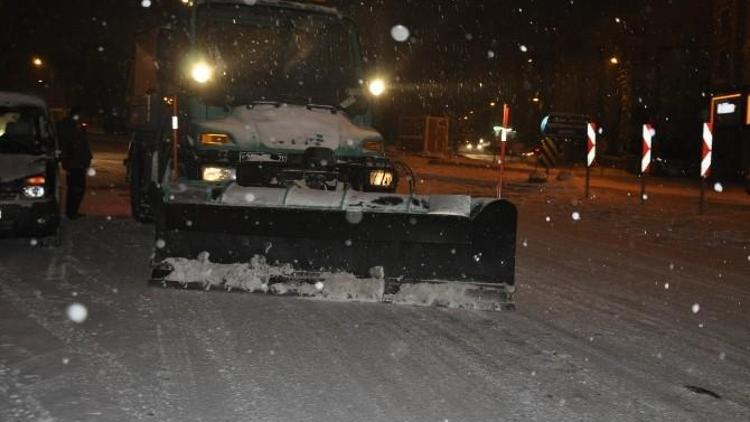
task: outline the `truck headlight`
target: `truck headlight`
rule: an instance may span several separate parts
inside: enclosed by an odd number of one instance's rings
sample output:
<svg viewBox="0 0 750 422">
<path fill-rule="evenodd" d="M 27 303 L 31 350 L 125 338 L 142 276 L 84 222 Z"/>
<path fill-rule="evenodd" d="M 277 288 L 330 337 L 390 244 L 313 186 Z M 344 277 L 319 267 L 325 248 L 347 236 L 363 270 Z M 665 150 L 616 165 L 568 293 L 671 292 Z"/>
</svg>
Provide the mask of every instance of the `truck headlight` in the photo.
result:
<svg viewBox="0 0 750 422">
<path fill-rule="evenodd" d="M 368 85 L 368 89 L 372 96 L 378 97 L 382 95 L 386 91 L 387 87 L 385 80 L 377 78 L 370 81 Z"/>
<path fill-rule="evenodd" d="M 205 84 L 211 80 L 213 76 L 213 68 L 206 62 L 201 61 L 192 65 L 190 72 L 190 75 L 194 81 L 200 84 Z"/>
<path fill-rule="evenodd" d="M 394 177 L 391 171 L 379 169 L 370 171 L 369 178 L 369 182 L 370 186 L 377 187 L 390 187 L 393 183 Z"/>
<path fill-rule="evenodd" d="M 232 168 L 212 166 L 207 166 L 202 168 L 202 177 L 203 181 L 212 182 L 232 181 L 236 180 L 236 169 Z"/>
</svg>

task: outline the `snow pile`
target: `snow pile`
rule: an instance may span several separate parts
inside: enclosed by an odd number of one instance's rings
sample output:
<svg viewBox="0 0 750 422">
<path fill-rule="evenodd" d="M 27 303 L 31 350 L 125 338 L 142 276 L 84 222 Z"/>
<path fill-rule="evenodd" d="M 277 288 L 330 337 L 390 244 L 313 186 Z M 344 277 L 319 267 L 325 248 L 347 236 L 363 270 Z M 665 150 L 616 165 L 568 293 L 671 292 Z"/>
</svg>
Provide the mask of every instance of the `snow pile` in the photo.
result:
<svg viewBox="0 0 750 422">
<path fill-rule="evenodd" d="M 386 294 L 386 282 L 382 276 L 382 268 L 376 267 L 371 271 L 371 278 L 359 278 L 355 275 L 347 272 L 296 273 L 291 264 L 275 265 L 267 263 L 266 258 L 259 255 L 254 256 L 249 263 L 223 264 L 210 262 L 208 252 L 202 252 L 197 259 L 169 258 L 164 261 L 173 267 L 173 271 L 167 276 L 166 281 L 185 284 L 200 283 L 207 289 L 214 287 L 230 290 L 234 289 L 251 292 L 258 292 L 335 301 L 386 302 L 398 304 L 481 310 L 500 310 L 507 301 L 504 295 L 496 289 L 483 289 L 478 286 L 459 282 L 405 283 L 400 285 L 398 292 Z"/>
<path fill-rule="evenodd" d="M 470 216 L 471 210 L 472 200 L 470 196 L 464 195 L 433 195 L 429 197 L 429 214 L 443 215 Z"/>
<path fill-rule="evenodd" d="M 382 302 L 385 289 L 385 281 L 381 279 L 370 278 L 362 279 L 348 273 L 326 273 L 321 275 L 323 282 L 323 288 L 320 292 L 320 296 L 327 299 L 344 301 L 349 300 L 368 302 Z"/>
<path fill-rule="evenodd" d="M 349 148 L 345 140 L 354 140 L 357 147 L 365 140 L 381 138 L 378 132 L 355 124 L 342 113 L 331 113 L 330 110 L 314 108 L 308 109 L 304 106 L 284 104 L 280 106 L 270 105 L 259 105 L 249 108 L 243 105 L 234 108 L 229 116 L 221 119 L 206 120 L 199 123 L 202 129 L 231 134 L 234 141 L 244 149 L 253 149 L 261 146 L 275 150 L 303 151 L 309 147 L 323 147 L 332 149 Z"/>
<path fill-rule="evenodd" d="M 385 285 L 383 279 L 359 279 L 350 273 L 323 273 L 318 276 L 319 281 L 311 284 L 305 280 L 295 280 L 293 267 L 289 264 L 279 265 L 268 264 L 265 257 L 258 255 L 254 256 L 249 263 L 225 264 L 211 262 L 207 252 L 202 252 L 197 259 L 175 258 L 168 258 L 164 261 L 172 266 L 173 270 L 165 280 L 184 284 L 200 283 L 207 289 L 217 287 L 229 290 L 236 289 L 251 292 L 258 292 L 319 298 L 343 301 L 347 300 L 371 302 L 382 301 Z"/>
<path fill-rule="evenodd" d="M 254 256 L 249 263 L 233 264 L 210 263 L 208 252 L 202 252 L 196 260 L 181 258 L 169 258 L 164 261 L 172 266 L 173 270 L 166 280 L 185 284 L 198 282 L 203 284 L 207 289 L 211 287 L 222 287 L 228 289 L 239 289 L 251 292 L 260 291 L 266 293 L 269 289 L 269 281 L 274 278 L 291 276 L 293 272 L 291 265 L 276 266 L 268 264 L 263 256 Z"/>
<path fill-rule="evenodd" d="M 432 306 L 463 309 L 482 310 L 497 310 L 502 309 L 503 297 L 500 293 L 494 290 L 482 291 L 479 286 L 458 282 L 445 282 L 443 283 L 425 283 L 403 284 L 397 293 L 386 297 L 391 303 L 424 306 Z"/>
</svg>

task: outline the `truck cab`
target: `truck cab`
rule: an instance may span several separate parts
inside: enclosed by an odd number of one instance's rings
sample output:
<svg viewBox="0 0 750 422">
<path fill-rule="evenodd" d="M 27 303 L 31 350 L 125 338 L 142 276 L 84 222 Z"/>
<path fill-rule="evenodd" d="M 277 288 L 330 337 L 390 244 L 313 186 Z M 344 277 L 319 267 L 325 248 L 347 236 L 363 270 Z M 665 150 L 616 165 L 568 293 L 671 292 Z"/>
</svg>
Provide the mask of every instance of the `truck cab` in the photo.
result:
<svg viewBox="0 0 750 422">
<path fill-rule="evenodd" d="M 156 31 L 136 49 L 136 55 L 152 54 L 153 60 L 136 56 L 135 80 L 148 80 L 151 86 L 141 83 L 132 103 L 143 123 L 136 131 L 128 162 L 134 215 L 141 220 L 148 219 L 156 199 L 167 194 L 165 188 L 179 179 L 179 184 L 225 185 L 233 182 L 253 186 L 282 187 L 294 182 L 316 189 L 330 190 L 350 188 L 362 191 L 392 192 L 397 188 L 397 173 L 385 155 L 382 136 L 370 127 L 369 83 L 375 83 L 379 95 L 383 82 L 365 72 L 355 25 L 334 9 L 318 5 L 282 1 L 198 0 L 188 16 Z"/>
</svg>

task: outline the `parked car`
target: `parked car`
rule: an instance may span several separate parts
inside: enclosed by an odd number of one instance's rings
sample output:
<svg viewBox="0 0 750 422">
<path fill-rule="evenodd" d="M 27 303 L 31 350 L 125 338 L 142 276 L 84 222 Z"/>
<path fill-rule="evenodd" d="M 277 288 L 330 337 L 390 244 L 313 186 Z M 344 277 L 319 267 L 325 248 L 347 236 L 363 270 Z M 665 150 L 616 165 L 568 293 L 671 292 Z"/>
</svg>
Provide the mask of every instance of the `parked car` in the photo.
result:
<svg viewBox="0 0 750 422">
<path fill-rule="evenodd" d="M 18 93 L 0 92 L 0 237 L 34 237 L 39 243 L 60 244 L 60 219 L 57 139 L 50 119 L 47 106 L 42 99 L 32 96 Z"/>
</svg>

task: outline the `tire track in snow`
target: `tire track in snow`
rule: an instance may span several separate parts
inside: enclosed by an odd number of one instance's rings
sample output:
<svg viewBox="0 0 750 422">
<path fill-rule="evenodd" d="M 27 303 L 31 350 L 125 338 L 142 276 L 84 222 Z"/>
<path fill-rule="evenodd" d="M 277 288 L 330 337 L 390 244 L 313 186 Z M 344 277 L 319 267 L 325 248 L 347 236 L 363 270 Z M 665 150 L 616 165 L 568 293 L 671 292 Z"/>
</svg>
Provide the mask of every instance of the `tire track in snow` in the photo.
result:
<svg viewBox="0 0 750 422">
<path fill-rule="evenodd" d="M 661 339 L 674 337 L 675 333 L 666 327 L 662 321 L 641 310 L 606 299 L 607 295 L 602 295 L 577 286 L 574 276 L 580 270 L 563 263 L 568 262 L 560 257 L 542 257 L 542 261 L 549 259 L 550 265 L 566 268 L 571 271 L 557 271 L 560 276 L 553 285 L 545 285 L 543 281 L 537 283 L 545 287 L 535 289 L 530 293 L 548 298 L 537 303 L 549 303 L 563 311 L 563 316 L 572 314 L 567 310 L 574 310 L 573 315 L 586 315 L 586 320 L 594 324 L 598 321 L 608 321 L 615 324 L 610 334 L 602 338 L 612 343 L 609 350 L 604 350 L 601 340 L 590 344 L 584 351 L 600 352 L 600 358 L 605 357 L 609 360 L 604 368 L 620 368 L 639 377 L 646 383 L 655 379 L 654 370 L 658 368 L 662 376 L 658 379 L 663 386 L 666 380 L 672 380 L 671 388 L 662 388 L 663 399 L 667 402 L 674 400 L 674 396 L 678 390 L 682 394 L 681 385 L 687 383 L 701 384 L 707 380 L 721 378 L 723 383 L 732 382 L 741 366 L 735 369 L 712 365 L 714 369 L 701 371 L 699 364 L 711 363 L 717 356 L 706 347 L 706 340 L 692 333 L 679 339 L 688 347 L 682 346 L 677 350 L 674 342 L 663 342 Z M 626 367 L 617 360 L 612 360 L 605 354 L 617 350 L 621 356 L 635 357 L 643 354 L 644 345 L 660 344 L 664 350 L 671 349 L 671 355 L 666 359 L 657 361 L 655 366 L 646 367 L 647 362 L 655 358 L 652 352 L 644 356 L 648 360 L 640 361 L 631 359 Z M 566 334 L 565 338 L 580 338 L 583 334 L 573 332 L 565 328 L 566 316 L 559 321 L 550 317 L 548 321 L 538 320 L 551 328 Z M 724 403 L 741 413 L 748 413 L 747 406 L 725 397 Z M 748 385 L 735 384 L 729 391 L 742 391 Z M 724 368 L 724 376 L 717 377 L 714 370 Z M 599 333 L 603 325 L 592 325 L 591 328 Z M 684 327 L 677 326 L 677 333 L 681 334 L 686 331 Z M 739 356 L 747 354 L 738 350 Z M 706 411 L 707 407 L 696 410 Z M 613 319 L 613 315 L 621 316 Z M 684 399 L 684 395 L 677 395 Z"/>
<path fill-rule="evenodd" d="M 558 299 L 572 297 L 576 299 L 568 302 L 570 306 L 589 311 L 594 307 L 606 316 L 625 315 L 630 317 L 621 320 L 620 324 L 629 324 L 629 334 L 634 337 L 658 330 L 665 336 L 671 336 L 678 332 L 689 331 L 694 334 L 695 323 L 675 323 L 671 328 L 659 314 L 670 317 L 674 321 L 675 316 L 674 307 L 665 306 L 663 302 L 650 295 L 641 298 L 641 303 L 634 302 L 632 297 L 627 299 L 622 297 L 622 292 L 628 288 L 618 290 L 602 289 L 595 291 L 590 288 L 583 288 L 575 278 L 564 276 L 568 274 L 574 275 L 582 272 L 581 268 L 574 265 L 567 255 L 556 250 L 555 253 L 536 254 L 534 258 L 545 263 L 543 267 L 556 268 L 558 274 L 563 274 L 564 282 L 550 283 L 544 279 L 537 280 L 537 284 L 545 289 L 536 288 L 534 292 Z M 707 353 L 711 351 L 707 339 L 724 344 L 725 351 L 739 357 L 746 355 L 748 351 L 737 345 L 726 342 L 728 338 L 733 338 L 737 331 L 725 332 L 718 326 L 718 332 L 711 330 L 702 330 L 700 336 L 692 335 L 682 340 L 690 343 L 690 350 L 703 350 Z M 625 267 L 618 271 L 612 268 L 608 270 L 611 274 L 617 274 L 621 277 L 642 282 L 642 274 L 655 266 L 645 264 L 643 268 L 639 268 L 635 271 L 626 271 Z M 690 320 L 689 310 L 686 305 L 684 313 L 678 315 L 681 321 Z M 586 307 L 579 306 L 584 299 L 587 303 Z M 651 309 L 655 311 L 648 312 L 643 309 Z M 642 326 L 647 324 L 647 330 Z M 643 300 L 648 302 L 646 307 Z M 750 360 L 746 363 L 750 365 Z"/>
<path fill-rule="evenodd" d="M 109 351 L 96 340 L 87 329 L 74 326 L 57 307 L 52 307 L 43 299 L 25 296 L 19 292 L 27 290 L 28 285 L 6 268 L 1 266 L 3 275 L 0 279 L 0 291 L 6 299 L 30 318 L 66 345 L 69 350 L 84 358 L 92 372 L 86 378 L 97 382 L 113 401 L 121 403 L 120 409 L 127 414 L 130 420 L 150 420 L 157 410 L 163 408 L 165 402 L 158 391 L 148 386 L 146 380 L 139 378 L 114 354 Z M 158 415 L 163 420 L 172 420 L 162 415 Z"/>
<path fill-rule="evenodd" d="M 56 421 L 49 412 L 28 390 L 18 378 L 18 372 L 17 370 L 7 366 L 0 361 L 0 420 L 7 421 L 52 422 Z"/>
<path fill-rule="evenodd" d="M 175 346 L 185 348 L 187 352 L 181 363 L 203 380 L 220 381 L 222 383 L 209 385 L 201 384 L 197 394 L 205 394 L 207 388 L 225 404 L 221 410 L 254 421 L 273 420 L 273 410 L 265 407 L 274 402 L 264 395 L 262 388 L 256 383 L 251 364 L 239 354 L 237 344 L 222 317 L 220 310 L 223 304 L 215 303 L 212 297 L 214 293 L 206 292 L 165 289 L 156 294 L 170 296 L 166 302 L 166 309 L 162 313 L 173 326 L 174 333 L 169 332 L 169 341 L 161 342 L 167 350 L 173 350 Z M 214 367 L 202 367 L 201 356 L 205 357 Z M 175 338 L 182 338 L 176 344 L 171 341 Z M 175 305 L 177 300 L 182 300 L 179 308 Z M 217 390 L 225 390 L 221 395 Z"/>
</svg>

